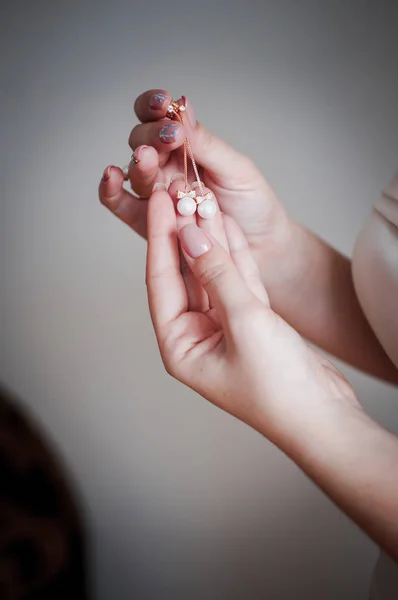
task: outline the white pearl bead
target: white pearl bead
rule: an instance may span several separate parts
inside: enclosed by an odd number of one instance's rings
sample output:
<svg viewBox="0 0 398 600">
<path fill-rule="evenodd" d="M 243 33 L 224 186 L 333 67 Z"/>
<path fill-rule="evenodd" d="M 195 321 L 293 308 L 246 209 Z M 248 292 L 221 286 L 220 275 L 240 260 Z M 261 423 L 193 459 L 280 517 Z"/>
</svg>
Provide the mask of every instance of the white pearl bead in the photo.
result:
<svg viewBox="0 0 398 600">
<path fill-rule="evenodd" d="M 216 213 L 217 209 L 217 207 L 216 203 L 210 200 L 204 200 L 203 202 L 198 205 L 198 213 L 201 217 L 205 219 L 209 219 L 213 217 Z"/>
<path fill-rule="evenodd" d="M 194 199 L 187 196 L 185 196 L 181 198 L 177 204 L 177 210 L 181 216 L 190 216 L 194 214 L 196 210 L 196 203 Z"/>
</svg>

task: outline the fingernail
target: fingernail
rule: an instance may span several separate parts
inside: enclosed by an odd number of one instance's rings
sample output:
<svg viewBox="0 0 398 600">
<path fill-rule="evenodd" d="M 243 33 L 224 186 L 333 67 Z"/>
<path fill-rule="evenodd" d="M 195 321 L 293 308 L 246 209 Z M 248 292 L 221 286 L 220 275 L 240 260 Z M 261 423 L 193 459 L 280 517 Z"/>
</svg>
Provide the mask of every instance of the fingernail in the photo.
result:
<svg viewBox="0 0 398 600">
<path fill-rule="evenodd" d="M 150 147 L 146 145 L 142 145 L 135 149 L 132 155 L 132 160 L 133 158 L 134 157 L 136 161 L 138 161 L 142 159 L 142 152 L 149 148 Z"/>
<path fill-rule="evenodd" d="M 202 188 L 204 186 L 203 182 L 200 182 L 200 185 L 198 181 L 196 181 L 192 183 L 191 186 L 192 189 L 196 189 L 196 188 L 200 187 L 201 184 Z"/>
<path fill-rule="evenodd" d="M 171 181 L 171 183 L 178 180 L 184 180 L 185 178 L 185 177 L 184 173 L 174 173 L 171 177 L 170 183 Z"/>
<path fill-rule="evenodd" d="M 159 132 L 159 137 L 163 143 L 172 143 L 176 141 L 176 135 L 177 137 L 179 127 L 177 123 L 171 122 L 161 128 Z"/>
<path fill-rule="evenodd" d="M 192 128 L 195 128 L 196 124 L 196 121 L 195 112 L 191 102 L 184 96 L 182 96 L 186 109 L 185 116 L 186 114 L 189 123 Z"/>
<path fill-rule="evenodd" d="M 179 231 L 179 238 L 182 246 L 187 253 L 193 258 L 197 258 L 208 252 L 211 248 L 211 243 L 205 232 L 194 224 L 188 224 Z"/>
<path fill-rule="evenodd" d="M 149 106 L 151 109 L 158 110 L 162 109 L 167 101 L 167 103 L 169 102 L 169 98 L 166 94 L 162 93 L 156 93 L 150 97 Z"/>
<path fill-rule="evenodd" d="M 102 180 L 104 182 L 109 180 L 110 179 L 112 166 L 107 166 L 109 167 L 106 167 L 103 173 Z"/>
<path fill-rule="evenodd" d="M 167 187 L 165 183 L 163 182 L 156 182 L 153 187 L 153 192 L 161 190 L 167 191 Z"/>
</svg>

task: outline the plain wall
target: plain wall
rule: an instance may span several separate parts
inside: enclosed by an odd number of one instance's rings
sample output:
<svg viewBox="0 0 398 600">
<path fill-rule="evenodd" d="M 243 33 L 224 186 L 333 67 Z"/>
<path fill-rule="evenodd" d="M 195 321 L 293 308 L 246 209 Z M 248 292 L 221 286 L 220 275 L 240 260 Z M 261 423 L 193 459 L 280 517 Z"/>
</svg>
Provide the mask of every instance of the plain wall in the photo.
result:
<svg viewBox="0 0 398 600">
<path fill-rule="evenodd" d="M 283 455 L 260 436 L 168 377 L 162 367 L 149 318 L 144 281 L 145 244 L 98 203 L 97 186 L 105 166 L 129 161 L 128 134 L 135 122 L 133 103 L 138 93 L 156 86 L 190 97 L 202 122 L 255 160 L 294 217 L 349 254 L 362 222 L 398 164 L 398 65 L 397 6 L 395 2 L 282 0 L 250 2 L 64 2 L 6 1 L 1 23 L 1 243 L 2 299 L 1 377 L 35 413 L 61 451 L 79 487 L 92 535 L 91 570 L 98 600 L 157 599 L 342 599 L 365 598 L 378 549 Z M 398 434 L 397 390 L 342 366 L 370 414 Z"/>
</svg>

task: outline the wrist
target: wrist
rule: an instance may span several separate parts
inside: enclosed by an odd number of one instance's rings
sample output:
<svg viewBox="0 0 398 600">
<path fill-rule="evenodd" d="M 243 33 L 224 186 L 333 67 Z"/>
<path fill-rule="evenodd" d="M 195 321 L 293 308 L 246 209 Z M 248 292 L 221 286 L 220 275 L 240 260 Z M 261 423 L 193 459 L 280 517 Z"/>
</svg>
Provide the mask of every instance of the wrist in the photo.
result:
<svg viewBox="0 0 398 600">
<path fill-rule="evenodd" d="M 286 303 L 286 296 L 294 291 L 295 297 L 299 292 L 299 287 L 307 280 L 303 275 L 308 266 L 308 261 L 306 255 L 305 241 L 307 234 L 300 225 L 291 219 L 288 215 L 284 214 L 269 232 L 264 234 L 259 245 L 252 248 L 253 253 L 259 269 L 262 281 L 270 297 L 272 307 L 279 313 L 278 308 Z"/>
<path fill-rule="evenodd" d="M 359 406 L 331 406 L 321 412 L 304 427 L 290 428 L 289 435 L 285 434 L 279 438 L 279 446 L 306 474 L 323 492 L 349 516 L 379 545 L 392 556 L 398 558 L 398 438 L 376 422 Z"/>
<path fill-rule="evenodd" d="M 269 404 L 266 415 L 261 416 L 257 419 L 259 432 L 272 442 L 302 468 L 315 456 L 328 456 L 328 460 L 332 460 L 333 455 L 341 448 L 343 441 L 348 445 L 352 442 L 352 431 L 358 431 L 361 427 L 378 426 L 364 410 L 355 396 L 325 399 L 320 397 L 311 397 L 295 399 L 286 407 L 279 401 L 271 411 Z"/>
<path fill-rule="evenodd" d="M 342 457 L 341 452 L 354 449 L 356 442 L 354 432 L 372 427 L 376 424 L 363 409 L 360 405 L 337 401 L 331 401 L 326 405 L 321 404 L 311 410 L 311 414 L 302 414 L 294 422 L 292 417 L 284 430 L 280 431 L 277 439 L 280 449 L 285 453 L 304 470 L 318 462 L 327 464 L 331 466 L 334 462 L 338 463 Z"/>
<path fill-rule="evenodd" d="M 319 403 L 316 407 L 291 414 L 279 426 L 274 428 L 272 441 L 325 492 L 340 504 L 345 490 L 349 488 L 358 488 L 351 491 L 350 495 L 353 502 L 362 494 L 368 495 L 377 494 L 377 481 L 380 476 L 380 486 L 384 478 L 390 479 L 388 463 L 397 464 L 398 455 L 397 438 L 370 417 L 358 402 L 332 401 L 327 404 Z"/>
</svg>

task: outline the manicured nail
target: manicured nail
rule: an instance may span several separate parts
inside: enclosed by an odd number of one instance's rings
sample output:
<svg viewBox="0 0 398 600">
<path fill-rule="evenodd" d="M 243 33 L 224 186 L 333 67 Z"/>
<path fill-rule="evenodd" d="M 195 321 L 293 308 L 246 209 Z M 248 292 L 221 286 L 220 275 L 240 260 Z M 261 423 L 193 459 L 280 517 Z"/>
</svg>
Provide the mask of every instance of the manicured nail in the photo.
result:
<svg viewBox="0 0 398 600">
<path fill-rule="evenodd" d="M 171 122 L 161 128 L 159 132 L 159 137 L 163 143 L 172 143 L 176 141 L 176 139 L 178 132 L 179 127 L 177 123 Z"/>
<path fill-rule="evenodd" d="M 184 173 L 174 173 L 171 177 L 170 183 L 171 183 L 178 180 L 184 180 L 185 178 Z"/>
<path fill-rule="evenodd" d="M 141 160 L 142 158 L 142 154 L 144 151 L 150 147 L 146 145 L 142 145 L 135 149 L 132 155 L 132 159 L 135 163 Z"/>
<path fill-rule="evenodd" d="M 162 93 L 156 93 L 150 97 L 149 106 L 151 109 L 158 110 L 162 109 L 166 103 L 166 101 L 169 102 L 169 98 L 166 94 Z"/>
<path fill-rule="evenodd" d="M 110 179 L 112 166 L 107 166 L 103 173 L 102 180 L 102 181 L 106 182 L 107 181 Z"/>
<path fill-rule="evenodd" d="M 179 238 L 182 246 L 187 253 L 193 258 L 197 258 L 208 252 L 211 248 L 211 243 L 205 232 L 194 224 L 188 224 L 179 231 Z"/>
<path fill-rule="evenodd" d="M 199 184 L 198 181 L 196 181 L 191 184 L 191 188 L 194 189 L 199 188 Z M 204 186 L 203 182 L 200 182 L 200 184 L 203 188 Z"/>
<path fill-rule="evenodd" d="M 156 182 L 153 187 L 153 192 L 161 190 L 167 191 L 167 187 L 165 183 L 163 182 Z"/>
</svg>

